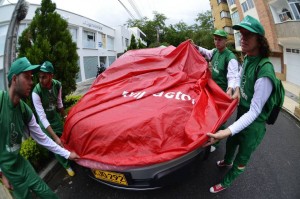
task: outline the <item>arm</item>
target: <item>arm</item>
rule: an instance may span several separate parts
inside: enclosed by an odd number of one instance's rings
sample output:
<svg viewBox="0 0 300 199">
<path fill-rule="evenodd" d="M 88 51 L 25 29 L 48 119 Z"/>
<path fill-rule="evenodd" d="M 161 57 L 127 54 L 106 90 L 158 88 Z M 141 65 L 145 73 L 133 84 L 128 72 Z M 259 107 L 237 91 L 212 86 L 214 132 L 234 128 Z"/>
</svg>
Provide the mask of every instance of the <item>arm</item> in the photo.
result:
<svg viewBox="0 0 300 199">
<path fill-rule="evenodd" d="M 62 144 L 59 137 L 56 135 L 51 126 L 49 122 L 46 117 L 46 115 L 43 108 L 40 96 L 37 94 L 33 92 L 32 95 L 32 100 L 37 113 L 42 124 L 47 131 L 56 143 L 62 146 Z"/>
<path fill-rule="evenodd" d="M 272 91 L 273 87 L 272 81 L 268 78 L 267 77 L 263 77 L 258 79 L 255 83 L 254 90 L 254 94 L 251 103 L 249 111 L 247 112 L 242 116 L 235 122 L 227 128 L 224 130 L 217 131 L 216 134 L 209 133 L 207 134 L 210 138 L 209 141 L 203 146 L 205 147 L 209 145 L 213 144 L 220 140 L 225 138 L 231 135 L 234 135 L 238 133 L 244 129 L 248 126 L 258 117 L 262 110 L 266 102 L 270 96 Z"/>
<path fill-rule="evenodd" d="M 198 51 L 205 57 L 209 60 L 212 58 L 213 53 L 213 49 L 211 50 L 206 49 L 199 46 L 198 47 Z"/>
<path fill-rule="evenodd" d="M 238 63 L 236 59 L 231 59 L 228 64 L 227 68 L 228 68 L 227 72 L 227 76 L 228 86 L 226 94 L 227 93 L 231 98 L 232 96 L 236 83 L 238 76 L 239 78 Z"/>
<path fill-rule="evenodd" d="M 31 133 L 31 137 L 39 144 L 43 146 L 52 152 L 57 154 L 67 159 L 76 160 L 80 157 L 76 154 L 76 153 L 68 151 L 57 144 L 44 133 L 42 131 L 38 124 L 36 122 L 34 115 L 32 115 L 32 117 L 29 123 L 28 124 L 29 129 Z"/>
</svg>

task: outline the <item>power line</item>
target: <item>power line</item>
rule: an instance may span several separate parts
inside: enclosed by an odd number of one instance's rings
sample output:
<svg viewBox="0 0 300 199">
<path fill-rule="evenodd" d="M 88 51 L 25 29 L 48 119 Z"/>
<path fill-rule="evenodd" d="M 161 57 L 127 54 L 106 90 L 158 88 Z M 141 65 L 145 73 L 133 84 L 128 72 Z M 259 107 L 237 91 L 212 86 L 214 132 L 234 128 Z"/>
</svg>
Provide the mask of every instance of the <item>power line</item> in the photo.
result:
<svg viewBox="0 0 300 199">
<path fill-rule="evenodd" d="M 127 12 L 131 17 L 131 18 L 136 19 L 134 16 L 123 3 L 119 0 L 118 0 L 120 4 L 124 7 Z"/>
<path fill-rule="evenodd" d="M 140 19 L 142 19 L 142 16 L 139 10 L 134 1 L 135 0 L 128 0 L 128 1 L 134 10 L 136 14 L 137 14 Z"/>
</svg>

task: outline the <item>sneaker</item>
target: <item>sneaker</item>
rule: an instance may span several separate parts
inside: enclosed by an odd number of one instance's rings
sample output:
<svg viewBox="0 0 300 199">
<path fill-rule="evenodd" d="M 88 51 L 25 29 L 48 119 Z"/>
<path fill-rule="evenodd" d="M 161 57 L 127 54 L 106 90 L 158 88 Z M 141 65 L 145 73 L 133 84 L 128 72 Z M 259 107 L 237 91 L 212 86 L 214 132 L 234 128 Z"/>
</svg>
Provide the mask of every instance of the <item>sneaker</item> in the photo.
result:
<svg viewBox="0 0 300 199">
<path fill-rule="evenodd" d="M 71 167 L 67 168 L 66 170 L 69 176 L 71 176 L 71 177 L 75 175 L 75 173 Z"/>
<path fill-rule="evenodd" d="M 214 152 L 216 149 L 216 147 L 212 145 L 211 144 L 210 151 L 210 152 Z"/>
<path fill-rule="evenodd" d="M 210 192 L 213 193 L 217 193 L 226 189 L 226 188 L 221 185 L 222 184 L 216 184 L 218 185 L 214 185 L 214 186 L 210 188 Z"/>
<path fill-rule="evenodd" d="M 230 167 L 234 164 L 230 163 L 232 164 L 225 164 L 224 160 L 220 160 L 222 161 L 217 161 L 217 163 L 216 163 L 218 167 Z"/>
</svg>

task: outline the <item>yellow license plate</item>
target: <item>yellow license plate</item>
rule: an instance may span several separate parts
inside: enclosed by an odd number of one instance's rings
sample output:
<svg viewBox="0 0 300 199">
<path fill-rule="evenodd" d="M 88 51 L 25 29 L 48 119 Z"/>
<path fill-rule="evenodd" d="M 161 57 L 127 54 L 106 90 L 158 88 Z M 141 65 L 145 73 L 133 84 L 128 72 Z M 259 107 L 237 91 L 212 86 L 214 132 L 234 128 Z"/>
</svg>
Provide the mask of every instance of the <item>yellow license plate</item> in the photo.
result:
<svg viewBox="0 0 300 199">
<path fill-rule="evenodd" d="M 95 177 L 98 179 L 114 183 L 128 186 L 128 184 L 124 174 L 114 172 L 99 170 L 92 170 Z"/>
</svg>

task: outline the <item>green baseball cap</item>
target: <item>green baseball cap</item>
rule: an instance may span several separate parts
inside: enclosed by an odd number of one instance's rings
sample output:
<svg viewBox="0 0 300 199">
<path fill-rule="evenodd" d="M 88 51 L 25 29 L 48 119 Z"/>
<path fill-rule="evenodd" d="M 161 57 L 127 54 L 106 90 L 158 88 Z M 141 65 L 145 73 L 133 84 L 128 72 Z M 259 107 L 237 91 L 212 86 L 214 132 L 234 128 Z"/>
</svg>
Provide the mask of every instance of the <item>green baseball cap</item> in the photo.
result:
<svg viewBox="0 0 300 199">
<path fill-rule="evenodd" d="M 26 57 L 22 57 L 15 60 L 12 64 L 9 70 L 8 77 L 8 79 L 9 83 L 12 79 L 13 75 L 17 75 L 24 72 L 29 71 L 33 71 L 33 73 L 38 72 L 40 65 L 32 65 Z"/>
<path fill-rule="evenodd" d="M 261 23 L 256 19 L 248 15 L 241 21 L 242 22 L 238 25 L 234 25 L 232 28 L 236 30 L 241 30 L 239 29 L 243 28 L 253 33 L 255 33 L 263 36 L 265 35 L 265 31 Z"/>
<path fill-rule="evenodd" d="M 53 73 L 54 72 L 54 68 L 51 62 L 50 61 L 46 61 L 41 65 L 40 70 L 40 71 L 48 73 Z"/>
<path fill-rule="evenodd" d="M 228 36 L 227 32 L 226 32 L 223 30 L 217 30 L 212 34 L 214 35 L 222 37 L 227 38 L 227 34 Z"/>
</svg>

